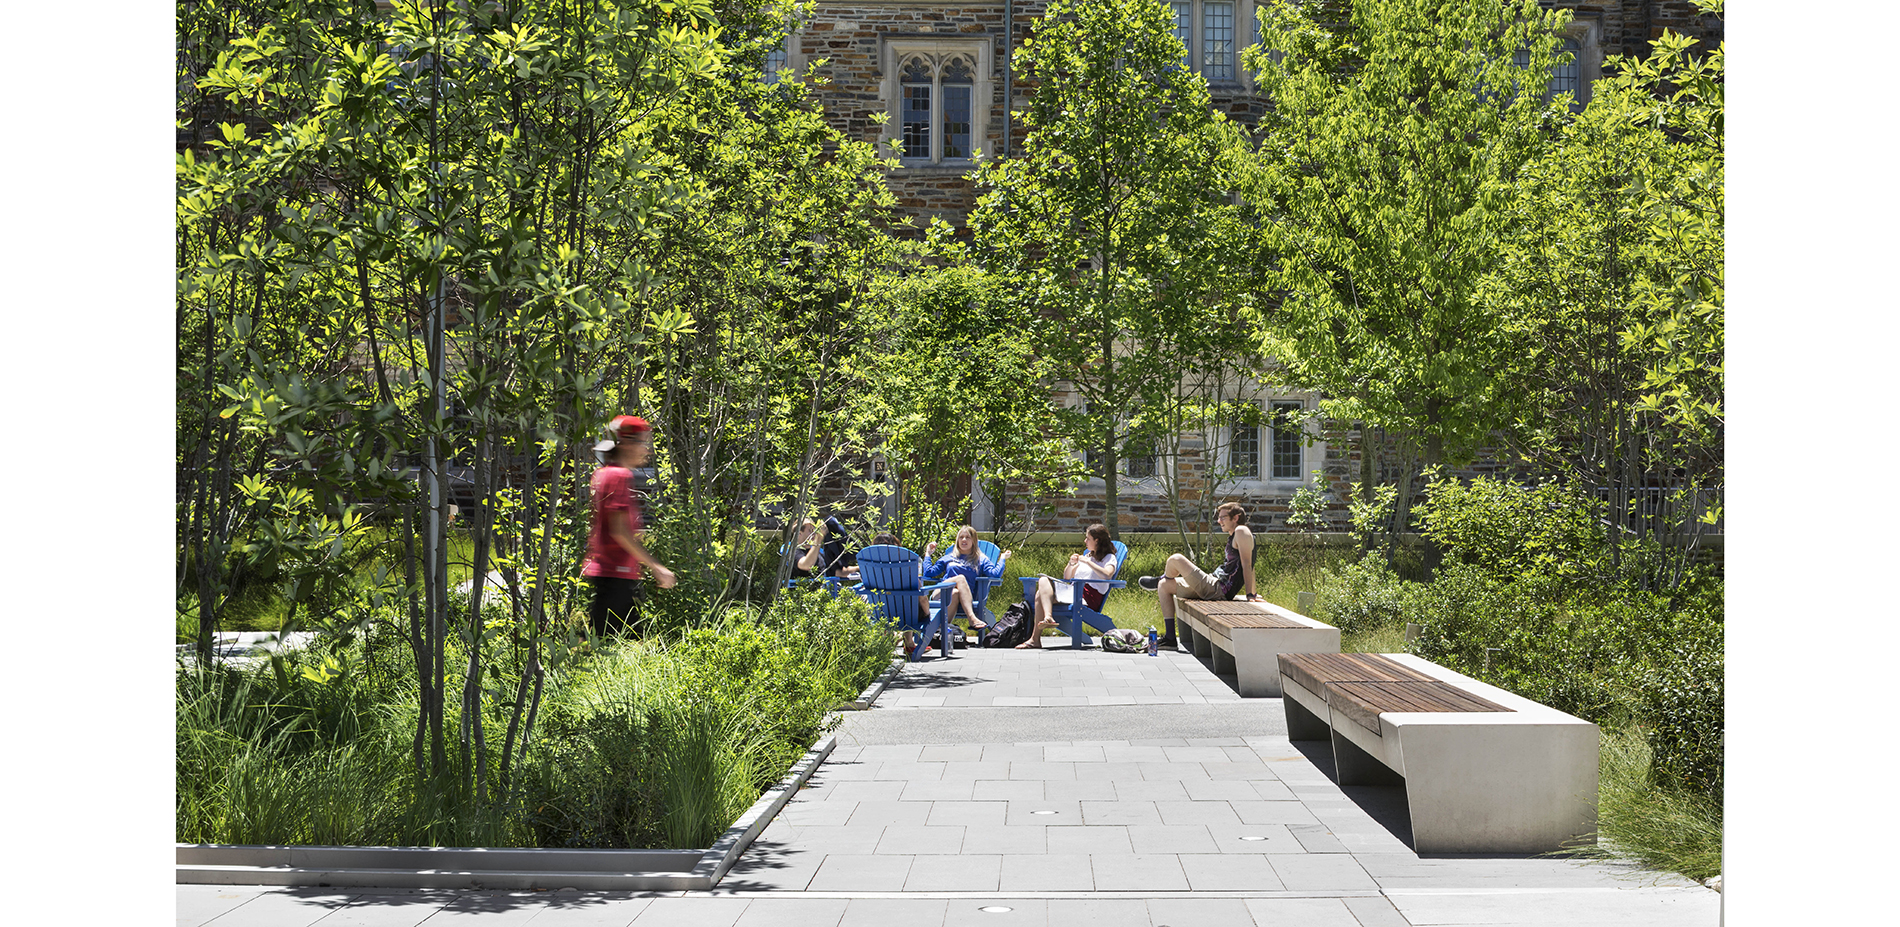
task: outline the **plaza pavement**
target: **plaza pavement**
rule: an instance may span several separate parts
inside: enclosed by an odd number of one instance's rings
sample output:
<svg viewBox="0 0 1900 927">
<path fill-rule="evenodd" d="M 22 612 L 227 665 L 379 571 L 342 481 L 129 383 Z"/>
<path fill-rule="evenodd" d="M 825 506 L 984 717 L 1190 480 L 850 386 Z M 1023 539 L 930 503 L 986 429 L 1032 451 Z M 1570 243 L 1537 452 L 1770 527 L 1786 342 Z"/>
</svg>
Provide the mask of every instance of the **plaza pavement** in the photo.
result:
<svg viewBox="0 0 1900 927">
<path fill-rule="evenodd" d="M 845 716 L 834 752 L 714 890 L 705 892 L 510 892 L 177 886 L 179 927 L 403 927 L 478 922 L 482 925 L 690 927 L 1020 927 L 1685 927 L 1718 924 L 1720 895 L 1689 880 L 1619 864 L 1518 856 L 1421 857 L 1411 851 L 1402 787 L 1339 787 L 1325 743 L 1287 741 L 1279 699 L 1240 699 L 1230 683 L 1188 654 L 1132 655 L 1054 649 L 1044 652 L 959 650 L 956 658 L 906 666 L 871 710 Z"/>
</svg>

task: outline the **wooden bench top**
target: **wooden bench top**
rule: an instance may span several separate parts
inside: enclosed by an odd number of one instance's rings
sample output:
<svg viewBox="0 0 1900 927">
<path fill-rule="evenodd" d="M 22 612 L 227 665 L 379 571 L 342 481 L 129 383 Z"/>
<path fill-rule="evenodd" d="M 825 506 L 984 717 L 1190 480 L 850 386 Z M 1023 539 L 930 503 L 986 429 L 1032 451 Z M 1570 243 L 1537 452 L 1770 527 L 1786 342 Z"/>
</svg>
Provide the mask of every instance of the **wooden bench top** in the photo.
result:
<svg viewBox="0 0 1900 927">
<path fill-rule="evenodd" d="M 1278 657 L 1281 674 L 1322 697 L 1329 685 L 1341 682 L 1357 682 L 1436 681 L 1431 677 L 1380 654 L 1344 653 L 1280 653 Z"/>
<path fill-rule="evenodd" d="M 1376 734 L 1381 732 L 1378 717 L 1381 712 L 1505 712 L 1513 711 L 1441 680 L 1427 682 L 1409 681 L 1385 682 L 1342 682 L 1332 684 L 1324 694 L 1329 706 Z"/>
<path fill-rule="evenodd" d="M 1206 622 L 1212 628 L 1223 631 L 1238 627 L 1279 628 L 1306 628 L 1310 626 L 1288 618 L 1272 609 L 1267 604 L 1235 600 L 1198 600 L 1176 599 L 1177 607 L 1192 614 Z"/>
</svg>

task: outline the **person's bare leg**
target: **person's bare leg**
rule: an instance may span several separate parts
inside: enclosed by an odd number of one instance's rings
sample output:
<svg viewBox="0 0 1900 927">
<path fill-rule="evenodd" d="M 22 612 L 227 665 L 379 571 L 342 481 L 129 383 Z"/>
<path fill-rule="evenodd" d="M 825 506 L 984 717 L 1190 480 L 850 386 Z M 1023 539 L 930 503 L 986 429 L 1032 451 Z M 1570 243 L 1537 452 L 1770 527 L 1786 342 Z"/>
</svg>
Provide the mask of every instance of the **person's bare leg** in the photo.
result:
<svg viewBox="0 0 1900 927">
<path fill-rule="evenodd" d="M 1175 598 L 1178 592 L 1183 591 L 1184 587 L 1171 575 L 1161 580 L 1157 586 L 1157 593 L 1160 612 L 1164 620 L 1171 621 L 1175 618 Z M 1171 560 L 1169 567 L 1174 567 Z"/>
<path fill-rule="evenodd" d="M 1051 616 L 1055 594 L 1053 581 L 1042 579 L 1038 583 L 1035 595 L 1033 612 L 1034 620 L 1029 639 L 1021 644 L 1017 645 L 1017 649 L 1038 649 L 1042 648 L 1041 639 L 1043 628 L 1055 624 Z"/>
<path fill-rule="evenodd" d="M 956 584 L 953 590 L 953 606 L 959 608 L 970 623 L 973 629 L 980 629 L 985 625 L 975 616 L 973 595 L 966 577 L 960 575 L 952 578 Z"/>
</svg>

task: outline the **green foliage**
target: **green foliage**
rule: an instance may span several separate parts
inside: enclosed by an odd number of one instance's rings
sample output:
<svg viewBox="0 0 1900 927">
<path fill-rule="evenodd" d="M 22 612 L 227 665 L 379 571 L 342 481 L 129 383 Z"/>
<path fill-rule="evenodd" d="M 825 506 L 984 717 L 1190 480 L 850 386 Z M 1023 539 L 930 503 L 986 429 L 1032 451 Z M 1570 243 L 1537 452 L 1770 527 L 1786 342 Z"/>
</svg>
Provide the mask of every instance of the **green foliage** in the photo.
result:
<svg viewBox="0 0 1900 927">
<path fill-rule="evenodd" d="M 1402 620 L 1406 613 L 1406 586 L 1379 553 L 1368 553 L 1363 557 L 1324 574 L 1319 586 L 1317 602 L 1322 613 L 1319 617 L 1348 635 Z"/>
<path fill-rule="evenodd" d="M 1605 728 L 1600 744 L 1598 824 L 1598 841 L 1565 851 L 1566 855 L 1594 858 L 1631 858 L 1649 869 L 1678 872 L 1699 881 L 1722 874 L 1722 839 L 1723 805 L 1705 794 L 1658 787 L 1651 779 L 1652 753 L 1640 730 L 1622 725 Z"/>
<path fill-rule="evenodd" d="M 1144 0 L 1058 0 L 1047 8 L 1035 35 L 1017 50 L 1017 68 L 1038 87 L 1022 119 L 1027 129 L 1019 153 L 985 161 L 975 174 L 980 199 L 968 222 L 975 238 L 970 259 L 1002 277 L 1032 315 L 1020 335 L 1085 402 L 1054 415 L 1057 432 L 1093 454 L 1090 469 L 1097 477 L 1114 472 L 1125 440 L 1152 439 L 1179 410 L 1178 386 L 1191 371 L 1219 368 L 1244 348 L 1241 328 L 1231 321 L 1234 306 L 1251 298 L 1251 291 L 1234 283 L 1232 242 L 1245 235 L 1238 210 L 1229 200 L 1241 135 L 1211 104 L 1204 79 L 1179 65 L 1184 54 L 1166 7 Z M 1108 479 L 1105 522 L 1117 530 L 1116 479 Z"/>
<path fill-rule="evenodd" d="M 1492 264 L 1515 173 L 1543 144 L 1538 128 L 1546 106 L 1536 93 L 1518 91 L 1527 74 L 1547 74 L 1568 11 L 1543 11 L 1534 0 L 1354 0 L 1342 16 L 1337 4 L 1272 4 L 1260 12 L 1262 42 L 1243 56 L 1274 108 L 1259 126 L 1264 137 L 1243 192 L 1260 216 L 1268 289 L 1285 293 L 1278 305 L 1249 310 L 1258 325 L 1262 351 L 1282 362 L 1295 384 L 1327 392 L 1334 414 L 1424 438 L 1426 463 L 1467 457 L 1506 420 L 1498 374 L 1510 346 L 1475 300 L 1478 281 Z M 1520 47 L 1529 51 L 1525 71 L 1512 64 Z"/>
<path fill-rule="evenodd" d="M 1612 503 L 1602 523 L 1608 540 L 1658 535 L 1667 550 L 1687 551 L 1715 513 L 1702 489 L 1723 483 L 1724 49 L 1696 53 L 1689 38 L 1665 31 L 1645 59 L 1613 58 L 1583 112 L 1551 122 L 1551 144 L 1525 165 L 1515 184 L 1495 265 L 1480 286 L 1479 299 L 1519 349 L 1499 359 L 1517 414 L 1508 432 L 1521 452 L 1568 481 L 1605 489 Z M 1645 582 L 1652 588 L 1673 589 L 1685 580 L 1684 557 L 1662 557 Z M 1664 500 L 1653 500 L 1654 486 L 1673 490 Z M 1720 3 L 1704 5 L 1705 12 L 1720 13 Z"/>
<path fill-rule="evenodd" d="M 851 398 L 850 412 L 865 431 L 883 434 L 882 452 L 908 487 L 936 488 L 958 474 L 980 473 L 985 480 L 1028 484 L 1037 497 L 1061 492 L 1076 469 L 1062 442 L 1039 426 L 1051 416 L 1046 380 L 1052 367 L 1023 335 L 1037 324 L 1033 305 L 998 276 L 969 265 L 955 265 L 892 279 L 880 290 L 858 326 L 865 344 L 862 374 L 869 387 Z"/>
<path fill-rule="evenodd" d="M 446 774 L 418 781 L 414 776 L 414 668 L 395 628 L 373 633 L 351 644 L 295 653 L 251 669 L 180 673 L 177 706 L 177 830 L 181 842 L 210 842 L 529 846 L 704 847 L 823 732 L 831 706 L 858 693 L 890 661 L 890 630 L 871 625 L 859 600 L 820 594 L 783 596 L 755 622 L 742 609 L 729 613 L 719 629 L 697 629 L 671 648 L 654 641 L 612 645 L 549 679 L 544 722 L 522 759 L 485 794 L 465 785 L 460 756 L 450 754 Z M 486 663 L 503 684 L 523 670 L 496 642 Z M 506 705 L 487 701 L 491 728 L 503 724 Z M 498 743 L 486 744 L 491 769 L 501 769 Z"/>
<path fill-rule="evenodd" d="M 1528 574 L 1565 578 L 1579 583 L 1598 578 L 1605 560 L 1605 543 L 1599 526 L 1599 504 L 1570 487 L 1551 481 L 1528 487 L 1505 480 L 1479 477 L 1467 482 L 1438 474 L 1428 486 L 1429 501 L 1417 510 L 1422 533 L 1439 547 L 1448 559 L 1478 566 L 1493 576 L 1507 577 Z"/>
<path fill-rule="evenodd" d="M 1327 493 L 1318 487 L 1324 485 L 1321 472 L 1316 470 L 1312 481 L 1299 487 L 1294 493 L 1288 504 L 1289 512 L 1286 523 L 1290 527 L 1303 532 L 1318 532 L 1324 530 L 1327 525 L 1326 511 L 1328 502 Z"/>
</svg>

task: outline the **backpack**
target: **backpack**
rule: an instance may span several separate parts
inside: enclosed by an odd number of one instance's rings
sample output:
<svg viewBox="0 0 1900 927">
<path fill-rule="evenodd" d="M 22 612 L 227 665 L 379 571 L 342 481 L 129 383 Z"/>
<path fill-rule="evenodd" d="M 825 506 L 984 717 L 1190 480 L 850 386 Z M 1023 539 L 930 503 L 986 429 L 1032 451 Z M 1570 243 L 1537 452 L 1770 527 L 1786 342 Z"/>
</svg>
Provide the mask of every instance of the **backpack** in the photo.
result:
<svg viewBox="0 0 1900 927">
<path fill-rule="evenodd" d="M 1100 638 L 1100 646 L 1104 651 L 1120 653 L 1138 653 L 1146 651 L 1146 639 L 1132 628 L 1115 628 L 1103 633 Z"/>
<path fill-rule="evenodd" d="M 1003 614 L 996 618 L 983 639 L 982 646 L 986 648 L 997 648 L 1012 647 L 1028 641 L 1032 622 L 1027 603 L 1019 601 L 1010 605 Z"/>
</svg>

